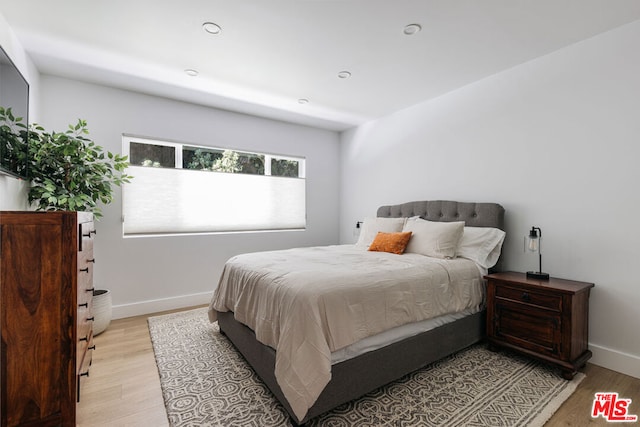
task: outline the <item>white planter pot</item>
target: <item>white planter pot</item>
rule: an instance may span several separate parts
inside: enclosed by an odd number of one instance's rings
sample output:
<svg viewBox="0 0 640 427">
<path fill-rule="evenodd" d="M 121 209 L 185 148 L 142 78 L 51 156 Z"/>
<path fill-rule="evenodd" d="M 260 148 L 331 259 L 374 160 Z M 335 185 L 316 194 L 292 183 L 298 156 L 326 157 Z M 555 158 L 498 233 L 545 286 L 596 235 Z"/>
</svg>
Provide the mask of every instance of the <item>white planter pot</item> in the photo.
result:
<svg viewBox="0 0 640 427">
<path fill-rule="evenodd" d="M 93 335 L 95 336 L 107 329 L 111 321 L 112 315 L 112 298 L 110 290 L 94 290 L 93 297 L 93 313 L 94 317 L 93 330 Z"/>
</svg>

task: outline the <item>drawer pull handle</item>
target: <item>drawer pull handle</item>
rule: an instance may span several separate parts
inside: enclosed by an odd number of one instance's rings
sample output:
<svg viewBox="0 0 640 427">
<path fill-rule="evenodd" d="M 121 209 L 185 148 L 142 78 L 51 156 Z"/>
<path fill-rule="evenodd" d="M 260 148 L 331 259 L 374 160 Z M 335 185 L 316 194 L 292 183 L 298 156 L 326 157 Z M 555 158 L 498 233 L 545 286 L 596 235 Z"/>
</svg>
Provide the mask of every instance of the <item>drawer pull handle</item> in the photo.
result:
<svg viewBox="0 0 640 427">
<path fill-rule="evenodd" d="M 87 273 L 89 272 L 89 268 L 87 267 L 79 270 L 81 272 L 87 272 Z"/>
<path fill-rule="evenodd" d="M 94 292 L 95 288 L 91 288 L 89 289 L 84 290 L 87 292 Z"/>
<path fill-rule="evenodd" d="M 87 263 L 94 263 L 95 265 L 95 259 L 91 259 L 87 260 Z"/>
<path fill-rule="evenodd" d="M 83 234 L 83 237 L 91 237 L 91 234 L 96 234 L 96 230 L 95 229 L 85 234 Z"/>
<path fill-rule="evenodd" d="M 83 376 L 89 377 L 89 371 L 87 371 L 80 374 L 81 378 Z"/>
<path fill-rule="evenodd" d="M 88 303 L 83 303 L 78 305 L 80 306 L 78 307 L 83 307 L 88 308 Z"/>
<path fill-rule="evenodd" d="M 522 300 L 526 302 L 530 302 L 531 300 L 531 299 L 530 295 L 526 292 L 525 291 L 522 295 Z"/>
<path fill-rule="evenodd" d="M 88 335 L 84 337 L 79 339 L 79 341 L 87 341 L 88 343 L 88 338 L 89 336 Z"/>
<path fill-rule="evenodd" d="M 95 320 L 95 316 L 94 318 L 93 316 L 86 319 L 88 321 L 93 321 Z"/>
<path fill-rule="evenodd" d="M 93 345 L 89 347 L 88 346 L 88 350 L 94 350 L 97 348 L 95 347 L 97 346 Z"/>
</svg>

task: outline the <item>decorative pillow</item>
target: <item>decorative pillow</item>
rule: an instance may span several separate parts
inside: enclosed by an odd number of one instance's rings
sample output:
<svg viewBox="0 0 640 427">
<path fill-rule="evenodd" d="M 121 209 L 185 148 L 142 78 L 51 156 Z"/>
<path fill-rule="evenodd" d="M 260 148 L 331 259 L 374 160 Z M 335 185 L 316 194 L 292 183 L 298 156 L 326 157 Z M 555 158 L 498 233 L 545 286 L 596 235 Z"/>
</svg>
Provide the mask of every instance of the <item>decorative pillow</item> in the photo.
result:
<svg viewBox="0 0 640 427">
<path fill-rule="evenodd" d="M 378 232 L 384 232 L 388 233 L 397 232 L 401 232 L 407 218 L 387 218 L 369 217 L 365 218 L 360 230 L 360 234 L 356 246 L 366 249 L 371 245 Z"/>
<path fill-rule="evenodd" d="M 378 232 L 368 250 L 371 251 L 387 252 L 397 254 L 402 254 L 411 238 L 412 232 L 400 232 L 392 233 Z"/>
<path fill-rule="evenodd" d="M 493 267 L 497 262 L 499 258 L 506 233 L 500 229 L 488 227 L 464 227 L 464 231 L 457 250 L 457 256 L 469 259 L 475 262 L 479 265 L 487 269 Z"/>
<path fill-rule="evenodd" d="M 438 258 L 452 258 L 456 256 L 457 247 L 464 230 L 464 222 L 437 222 L 429 221 L 419 218 L 407 220 L 403 229 L 406 232 L 411 231 L 413 234 L 405 252 L 415 253 Z"/>
</svg>

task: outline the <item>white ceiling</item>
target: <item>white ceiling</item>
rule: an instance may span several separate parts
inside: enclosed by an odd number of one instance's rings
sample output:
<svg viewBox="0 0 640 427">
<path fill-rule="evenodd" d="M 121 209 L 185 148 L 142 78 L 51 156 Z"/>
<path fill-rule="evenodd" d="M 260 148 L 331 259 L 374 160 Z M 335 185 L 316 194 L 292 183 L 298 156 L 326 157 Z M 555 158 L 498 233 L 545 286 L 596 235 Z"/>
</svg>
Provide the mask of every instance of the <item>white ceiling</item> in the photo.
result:
<svg viewBox="0 0 640 427">
<path fill-rule="evenodd" d="M 337 130 L 345 129 L 443 94 L 483 78 L 640 18 L 640 0 L 219 0 L 120 0 L 98 1 L 76 0 L 0 0 L 0 11 L 42 73 L 58 75 L 196 103 Z M 222 26 L 222 33 L 215 36 L 204 32 L 201 25 L 208 20 Z M 419 23 L 423 30 L 412 36 L 402 34 L 405 24 Z M 339 79 L 336 74 L 346 69 L 353 74 L 349 79 Z M 198 69 L 198 77 L 186 76 L 184 69 Z M 300 105 L 300 97 L 310 101 Z"/>
</svg>

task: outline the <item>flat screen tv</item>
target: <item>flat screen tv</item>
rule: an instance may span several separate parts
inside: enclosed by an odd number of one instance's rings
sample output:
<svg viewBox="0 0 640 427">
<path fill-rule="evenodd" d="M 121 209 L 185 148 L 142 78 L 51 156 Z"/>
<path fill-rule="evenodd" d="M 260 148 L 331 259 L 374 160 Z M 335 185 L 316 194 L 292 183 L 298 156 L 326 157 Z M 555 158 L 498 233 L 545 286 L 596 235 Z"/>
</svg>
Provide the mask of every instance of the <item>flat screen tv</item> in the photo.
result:
<svg viewBox="0 0 640 427">
<path fill-rule="evenodd" d="M 0 170 L 0 174 L 6 174 L 21 178 L 27 178 L 28 160 L 28 121 L 29 99 L 29 86 L 26 80 L 1 46 L 0 48 Z"/>
</svg>

